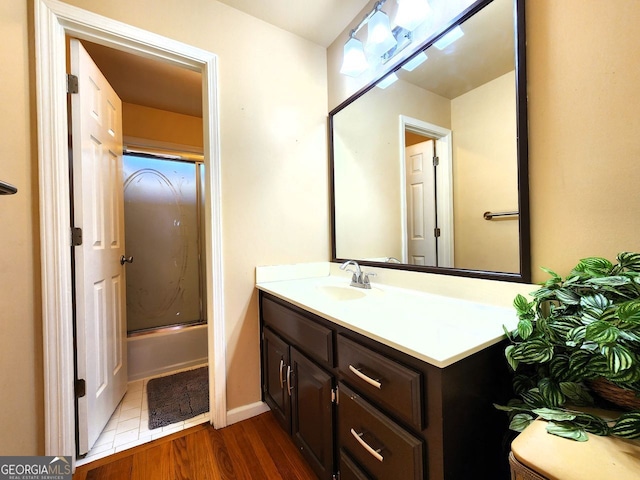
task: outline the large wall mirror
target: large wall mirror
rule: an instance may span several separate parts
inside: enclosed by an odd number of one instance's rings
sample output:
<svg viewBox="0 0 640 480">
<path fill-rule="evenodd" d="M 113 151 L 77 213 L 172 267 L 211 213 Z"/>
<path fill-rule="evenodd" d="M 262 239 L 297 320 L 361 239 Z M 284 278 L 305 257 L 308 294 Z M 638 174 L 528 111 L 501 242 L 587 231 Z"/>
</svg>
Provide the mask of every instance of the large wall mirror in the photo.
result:
<svg viewBox="0 0 640 480">
<path fill-rule="evenodd" d="M 405 61 L 392 69 L 399 79 L 385 88 L 380 88 L 380 81 L 366 87 L 332 111 L 329 116 L 332 184 L 333 261 L 355 259 L 364 265 L 523 282 L 530 282 L 529 215 L 527 161 L 527 127 L 524 16 L 524 0 L 477 1 L 456 20 L 430 39 Z M 465 35 L 440 50 L 434 43 L 455 28 L 460 28 Z M 421 57 L 423 62 L 411 71 L 402 67 Z"/>
</svg>

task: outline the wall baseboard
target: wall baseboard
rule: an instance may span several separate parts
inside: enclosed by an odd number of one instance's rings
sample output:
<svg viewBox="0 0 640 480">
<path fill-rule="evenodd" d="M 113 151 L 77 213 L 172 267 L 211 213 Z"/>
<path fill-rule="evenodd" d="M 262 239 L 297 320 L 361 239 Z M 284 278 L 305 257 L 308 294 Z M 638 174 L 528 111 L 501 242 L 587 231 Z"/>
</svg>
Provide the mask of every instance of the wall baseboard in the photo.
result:
<svg viewBox="0 0 640 480">
<path fill-rule="evenodd" d="M 252 404 L 246 405 L 227 411 L 227 425 L 229 425 L 242 421 L 269 411 L 271 410 L 265 402 L 260 401 Z"/>
</svg>

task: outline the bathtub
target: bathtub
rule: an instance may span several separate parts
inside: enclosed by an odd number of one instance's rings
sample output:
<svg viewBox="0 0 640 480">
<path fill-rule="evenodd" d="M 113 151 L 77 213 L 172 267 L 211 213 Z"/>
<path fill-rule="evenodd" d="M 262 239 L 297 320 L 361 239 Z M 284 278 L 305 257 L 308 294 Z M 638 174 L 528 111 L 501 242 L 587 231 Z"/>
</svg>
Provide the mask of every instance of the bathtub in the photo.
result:
<svg viewBox="0 0 640 480">
<path fill-rule="evenodd" d="M 199 325 L 166 330 L 128 337 L 127 342 L 128 366 L 128 382 L 207 363 L 208 358 L 207 333 L 207 325 Z"/>
</svg>

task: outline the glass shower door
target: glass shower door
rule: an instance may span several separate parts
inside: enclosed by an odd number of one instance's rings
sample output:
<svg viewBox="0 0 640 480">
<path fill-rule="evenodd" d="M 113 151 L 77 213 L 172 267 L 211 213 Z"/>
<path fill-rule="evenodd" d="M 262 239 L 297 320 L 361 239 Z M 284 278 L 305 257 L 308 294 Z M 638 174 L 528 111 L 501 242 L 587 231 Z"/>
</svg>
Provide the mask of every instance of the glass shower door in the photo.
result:
<svg viewBox="0 0 640 480">
<path fill-rule="evenodd" d="M 201 270 L 200 214 L 201 210 L 201 164 L 193 162 L 168 160 L 162 158 L 125 154 L 124 159 L 125 241 L 127 254 L 133 257 L 133 263 L 127 266 L 127 329 L 129 334 L 172 326 L 204 323 L 202 295 L 203 281 Z"/>
</svg>

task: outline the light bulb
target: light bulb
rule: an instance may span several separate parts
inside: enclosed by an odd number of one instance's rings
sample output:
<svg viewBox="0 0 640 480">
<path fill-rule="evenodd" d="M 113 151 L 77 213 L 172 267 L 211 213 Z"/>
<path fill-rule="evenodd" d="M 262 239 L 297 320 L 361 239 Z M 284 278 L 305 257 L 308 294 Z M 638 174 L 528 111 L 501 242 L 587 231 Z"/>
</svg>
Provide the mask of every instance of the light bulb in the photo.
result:
<svg viewBox="0 0 640 480">
<path fill-rule="evenodd" d="M 362 42 L 355 37 L 351 37 L 346 43 L 344 47 L 344 51 L 343 62 L 340 71 L 340 73 L 350 76 L 355 77 L 367 70 L 368 66 Z"/>
<path fill-rule="evenodd" d="M 368 26 L 367 49 L 371 54 L 377 57 L 380 57 L 396 45 L 396 41 L 391 31 L 389 19 L 385 12 L 378 9 L 370 19 L 367 25 Z"/>
<path fill-rule="evenodd" d="M 426 19 L 428 14 L 431 10 L 426 0 L 397 0 L 398 5 L 398 9 L 394 20 L 396 25 L 398 25 L 410 31 L 415 29 Z"/>
</svg>

